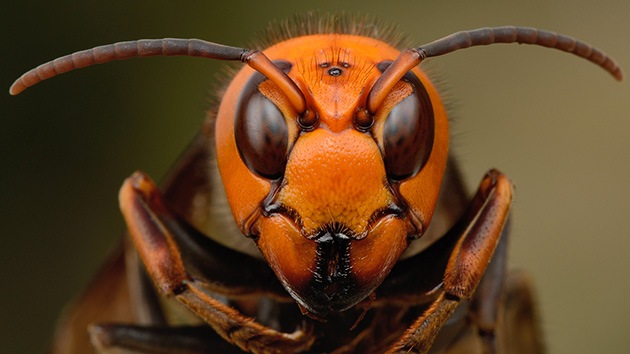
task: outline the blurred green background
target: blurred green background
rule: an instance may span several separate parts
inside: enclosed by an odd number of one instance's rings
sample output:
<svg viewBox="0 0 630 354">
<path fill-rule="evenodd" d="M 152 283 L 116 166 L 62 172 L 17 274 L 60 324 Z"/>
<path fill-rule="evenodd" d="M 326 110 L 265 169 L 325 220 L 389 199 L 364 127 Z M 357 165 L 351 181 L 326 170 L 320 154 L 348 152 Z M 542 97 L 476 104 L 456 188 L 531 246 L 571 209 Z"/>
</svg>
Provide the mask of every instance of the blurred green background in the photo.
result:
<svg viewBox="0 0 630 354">
<path fill-rule="evenodd" d="M 14 98 L 7 95 L 8 87 L 22 72 L 48 60 L 84 48 L 128 39 L 170 37 L 197 37 L 232 45 L 246 45 L 268 22 L 311 9 L 370 13 L 397 24 L 417 45 L 461 29 L 510 24 L 540 27 L 570 34 L 604 49 L 630 71 L 630 0 L 496 1 L 317 1 L 269 1 L 185 2 L 163 1 L 108 2 L 87 1 L 5 1 L 0 17 L 1 59 L 0 100 L 0 216 L 3 229 L 0 248 L 0 353 L 42 353 L 61 309 L 86 283 L 124 228 L 117 206 L 117 191 L 123 179 L 139 168 L 159 180 L 200 126 L 220 63 L 189 58 L 159 58 L 112 63 L 68 74 L 35 87 Z M 627 256 L 630 245 L 630 85 L 616 82 L 598 67 L 563 53 L 538 48 L 506 45 L 468 50 L 430 61 L 430 67 L 443 82 L 442 89 L 454 108 L 453 145 L 472 189 L 487 169 L 497 167 L 509 175 L 517 186 L 510 265 L 527 270 L 535 277 L 546 339 L 551 353 L 630 353 L 630 261 Z"/>
</svg>

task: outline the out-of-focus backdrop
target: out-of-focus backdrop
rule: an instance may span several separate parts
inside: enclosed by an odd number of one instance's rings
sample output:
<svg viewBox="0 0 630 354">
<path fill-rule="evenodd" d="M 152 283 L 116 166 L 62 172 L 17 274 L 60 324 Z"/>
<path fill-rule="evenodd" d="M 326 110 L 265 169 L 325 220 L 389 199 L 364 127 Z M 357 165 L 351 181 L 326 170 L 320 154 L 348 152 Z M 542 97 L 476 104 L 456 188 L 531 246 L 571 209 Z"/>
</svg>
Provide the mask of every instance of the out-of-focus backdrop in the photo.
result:
<svg viewBox="0 0 630 354">
<path fill-rule="evenodd" d="M 0 13 L 1 62 L 0 79 L 0 216 L 2 229 L 0 247 L 0 353 L 42 353 L 61 309 L 86 283 L 124 228 L 117 204 L 117 191 L 123 179 L 139 168 L 159 180 L 195 134 L 209 105 L 207 97 L 222 63 L 190 58 L 155 58 L 113 63 L 67 74 L 30 89 L 15 98 L 8 95 L 8 87 L 21 73 L 43 62 L 77 50 L 122 40 L 167 37 L 196 37 L 233 45 L 246 45 L 268 22 L 312 9 L 369 13 L 396 24 L 418 45 L 461 29 L 511 24 L 546 28 L 578 37 L 605 50 L 630 71 L 630 4 L 629 0 L 487 1 L 383 1 L 253 2 L 238 0 L 191 3 L 166 1 L 113 2 L 67 1 L 9 1 Z M 542 315 L 542 324 L 550 353 L 628 353 L 630 349 L 630 257 L 630 86 L 628 81 L 619 84 L 595 65 L 563 53 L 529 46 L 498 45 L 486 48 L 475 48 L 431 60 L 430 68 L 437 74 L 453 109 L 453 149 L 459 157 L 472 190 L 486 170 L 495 166 L 510 175 L 517 187 L 509 265 L 529 271 L 535 279 Z"/>
</svg>

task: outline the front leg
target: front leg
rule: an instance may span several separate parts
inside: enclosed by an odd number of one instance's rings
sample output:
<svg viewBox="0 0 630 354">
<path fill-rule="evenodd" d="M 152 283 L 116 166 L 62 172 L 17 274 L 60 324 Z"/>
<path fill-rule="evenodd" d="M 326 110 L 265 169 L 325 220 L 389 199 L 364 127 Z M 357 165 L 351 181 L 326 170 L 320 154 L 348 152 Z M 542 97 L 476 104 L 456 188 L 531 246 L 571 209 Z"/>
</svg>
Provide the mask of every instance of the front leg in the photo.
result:
<svg viewBox="0 0 630 354">
<path fill-rule="evenodd" d="M 264 326 L 245 316 L 209 295 L 206 289 L 234 295 L 231 290 L 224 287 L 225 282 L 210 281 L 206 282 L 193 278 L 186 272 L 175 237 L 191 238 L 184 234 L 193 230 L 173 216 L 166 206 L 160 193 L 150 179 L 141 173 L 136 173 L 125 181 L 120 192 L 120 200 L 121 208 L 133 242 L 151 278 L 162 295 L 173 296 L 199 317 L 209 324 L 221 337 L 247 351 L 254 353 L 294 353 L 306 350 L 313 344 L 314 338 L 310 331 L 298 329 L 293 333 L 283 333 Z"/>
<path fill-rule="evenodd" d="M 495 170 L 491 170 L 483 179 L 477 192 L 464 215 L 448 234 L 458 231 L 461 235 L 449 257 L 443 279 L 442 288 L 438 297 L 419 319 L 414 323 L 394 345 L 388 353 L 427 353 L 431 346 L 436 336 L 462 300 L 468 300 L 472 298 L 492 258 L 507 220 L 512 197 L 512 185 L 506 176 Z M 497 268 L 503 268 L 504 263 L 500 261 Z M 499 270 L 499 277 L 503 277 L 503 272 Z"/>
<path fill-rule="evenodd" d="M 98 354 L 150 354 L 200 354 L 207 353 L 240 354 L 244 353 L 239 348 L 227 342 L 208 326 L 189 326 L 167 327 L 144 326 L 121 324 L 101 324 L 89 326 L 90 339 Z"/>
</svg>

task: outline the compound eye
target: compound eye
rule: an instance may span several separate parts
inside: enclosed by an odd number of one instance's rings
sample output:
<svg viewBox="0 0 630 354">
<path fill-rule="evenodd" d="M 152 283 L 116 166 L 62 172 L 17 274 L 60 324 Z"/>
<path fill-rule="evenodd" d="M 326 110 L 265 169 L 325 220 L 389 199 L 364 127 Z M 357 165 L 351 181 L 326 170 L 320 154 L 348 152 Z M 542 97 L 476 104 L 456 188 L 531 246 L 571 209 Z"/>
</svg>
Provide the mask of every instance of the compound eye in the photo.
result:
<svg viewBox="0 0 630 354">
<path fill-rule="evenodd" d="M 259 91 L 258 86 L 267 79 L 260 73 L 254 73 L 242 92 L 237 108 L 235 120 L 235 140 L 241 159 L 250 170 L 259 176 L 269 180 L 277 180 L 283 176 L 287 160 L 288 140 L 288 128 L 285 118 L 279 108 Z M 275 63 L 283 69 L 284 67 Z"/>
<path fill-rule="evenodd" d="M 429 158 L 433 146 L 434 132 L 434 118 L 432 106 L 428 93 L 416 75 L 409 71 L 403 76 L 402 80 L 410 84 L 414 91 L 391 109 L 383 127 L 383 136 L 384 158 L 388 177 L 393 180 L 403 180 L 415 176 L 421 169 Z M 392 62 L 382 62 L 377 66 L 383 72 Z"/>
</svg>

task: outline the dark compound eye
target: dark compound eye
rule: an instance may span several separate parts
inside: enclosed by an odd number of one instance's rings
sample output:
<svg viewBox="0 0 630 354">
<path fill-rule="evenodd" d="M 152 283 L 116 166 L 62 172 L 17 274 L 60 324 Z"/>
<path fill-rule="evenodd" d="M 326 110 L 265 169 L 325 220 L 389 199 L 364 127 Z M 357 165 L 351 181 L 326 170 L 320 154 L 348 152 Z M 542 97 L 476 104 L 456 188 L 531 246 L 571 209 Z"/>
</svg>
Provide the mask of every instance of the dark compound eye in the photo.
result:
<svg viewBox="0 0 630 354">
<path fill-rule="evenodd" d="M 384 159 L 388 177 L 394 180 L 402 180 L 415 176 L 425 164 L 432 150 L 434 135 L 434 117 L 431 103 L 428 93 L 418 78 L 411 72 L 407 72 L 402 79 L 412 85 L 413 93 L 397 104 L 390 112 L 384 123 L 383 130 Z M 378 70 L 383 71 L 392 63 L 389 61 L 378 63 Z"/>
<path fill-rule="evenodd" d="M 237 107 L 235 121 L 235 138 L 240 157 L 251 171 L 264 178 L 271 180 L 279 179 L 284 173 L 287 160 L 288 138 L 288 129 L 285 118 L 277 106 L 260 92 L 258 86 L 267 79 L 261 73 L 254 73 L 242 91 Z M 286 71 L 290 70 L 290 63 L 282 61 L 273 61 L 277 66 Z"/>
</svg>

